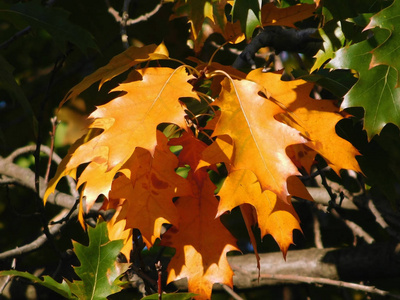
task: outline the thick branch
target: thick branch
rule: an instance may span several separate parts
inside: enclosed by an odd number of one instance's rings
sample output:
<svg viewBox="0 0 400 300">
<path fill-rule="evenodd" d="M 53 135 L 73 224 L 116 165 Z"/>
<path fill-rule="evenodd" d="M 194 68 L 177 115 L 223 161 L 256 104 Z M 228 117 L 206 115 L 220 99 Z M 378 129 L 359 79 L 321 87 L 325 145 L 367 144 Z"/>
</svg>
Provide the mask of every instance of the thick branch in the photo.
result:
<svg viewBox="0 0 400 300">
<path fill-rule="evenodd" d="M 288 252 L 287 259 L 285 262 L 281 253 L 268 253 L 260 254 L 261 274 L 269 274 L 263 277 L 262 275 L 258 282 L 258 271 L 256 267 L 256 261 L 253 254 L 233 256 L 229 256 L 228 260 L 235 274 L 233 278 L 234 286 L 239 289 L 246 289 L 270 285 L 285 284 L 289 283 L 296 284 L 306 282 L 303 280 L 299 280 L 307 277 L 307 283 L 323 283 L 321 279 L 328 279 L 338 281 L 356 281 L 370 280 L 381 278 L 391 278 L 400 276 L 400 255 L 398 245 L 386 243 L 361 246 L 356 248 L 338 249 L 333 248 L 327 249 L 318 249 L 314 248 L 303 250 L 293 250 Z M 178 288 L 183 289 L 187 288 L 186 280 L 180 280 L 174 283 Z M 287 275 L 286 279 L 279 276 L 273 277 L 275 275 Z M 315 278 L 315 282 L 309 282 L 309 278 Z M 221 286 L 215 285 L 216 290 Z M 287 279 L 292 277 L 292 281 Z"/>
<path fill-rule="evenodd" d="M 34 173 L 29 169 L 20 167 L 17 165 L 1 157 L 0 158 L 0 174 L 14 179 L 14 183 L 15 182 L 20 185 L 35 191 L 35 177 Z M 57 191 L 50 195 L 47 201 L 50 203 L 63 207 L 70 209 L 74 205 L 76 200 L 73 196 L 63 193 Z M 42 199 L 46 189 L 46 185 L 43 178 L 40 178 L 40 189 L 39 194 Z"/>
<path fill-rule="evenodd" d="M 255 37 L 251 41 L 242 52 L 235 61 L 232 66 L 235 68 L 247 68 L 250 64 L 251 68 L 255 68 L 254 56 L 259 49 L 265 47 L 272 47 L 278 53 L 284 51 L 303 53 L 310 55 L 314 55 L 320 48 L 322 44 L 321 40 L 312 36 L 316 32 L 316 28 L 310 28 L 299 30 L 277 26 L 268 26 Z"/>
</svg>

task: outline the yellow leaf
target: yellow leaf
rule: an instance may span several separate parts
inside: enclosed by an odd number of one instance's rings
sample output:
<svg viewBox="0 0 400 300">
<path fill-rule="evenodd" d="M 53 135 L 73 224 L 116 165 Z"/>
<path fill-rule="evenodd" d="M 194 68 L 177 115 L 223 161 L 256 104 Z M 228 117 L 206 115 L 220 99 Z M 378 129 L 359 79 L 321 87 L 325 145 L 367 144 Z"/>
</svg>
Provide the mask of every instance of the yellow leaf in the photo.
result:
<svg viewBox="0 0 400 300">
<path fill-rule="evenodd" d="M 68 100 L 77 96 L 96 82 L 99 81 L 99 90 L 103 84 L 118 75 L 126 71 L 132 67 L 140 63 L 140 62 L 157 59 L 167 59 L 169 54 L 164 44 L 160 44 L 159 46 L 153 44 L 139 48 L 132 46 L 120 54 L 113 57 L 107 65 L 100 68 L 93 73 L 85 77 L 80 83 L 76 85 L 69 91 L 60 104 L 61 107 Z"/>
</svg>

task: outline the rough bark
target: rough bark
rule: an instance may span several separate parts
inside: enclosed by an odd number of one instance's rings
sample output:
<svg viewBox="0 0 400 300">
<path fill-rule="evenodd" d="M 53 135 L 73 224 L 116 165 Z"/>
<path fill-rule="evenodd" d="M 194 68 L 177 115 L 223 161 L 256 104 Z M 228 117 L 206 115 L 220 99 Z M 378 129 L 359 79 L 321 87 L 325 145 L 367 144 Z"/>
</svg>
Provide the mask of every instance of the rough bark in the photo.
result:
<svg viewBox="0 0 400 300">
<path fill-rule="evenodd" d="M 323 278 L 341 281 L 351 281 L 356 282 L 377 279 L 391 278 L 400 276 L 400 244 L 395 244 L 386 243 L 382 244 L 365 245 L 353 248 L 342 248 L 338 249 L 334 248 L 320 249 L 313 248 L 304 250 L 293 250 L 288 252 L 286 261 L 282 258 L 282 253 L 266 253 L 260 254 L 261 277 L 258 281 L 258 271 L 256 267 L 255 256 L 252 254 L 233 256 L 227 258 L 235 274 L 233 280 L 235 288 L 240 289 L 246 289 L 271 285 L 275 285 L 291 283 L 294 284 L 302 283 L 301 277 L 310 277 L 315 278 L 315 283 L 319 283 L 317 279 Z M 184 278 L 174 283 L 180 289 L 187 289 L 187 283 Z M 283 279 L 271 279 L 262 276 L 262 274 L 275 275 L 290 275 Z M 221 289 L 220 285 L 216 284 L 214 289 Z"/>
</svg>

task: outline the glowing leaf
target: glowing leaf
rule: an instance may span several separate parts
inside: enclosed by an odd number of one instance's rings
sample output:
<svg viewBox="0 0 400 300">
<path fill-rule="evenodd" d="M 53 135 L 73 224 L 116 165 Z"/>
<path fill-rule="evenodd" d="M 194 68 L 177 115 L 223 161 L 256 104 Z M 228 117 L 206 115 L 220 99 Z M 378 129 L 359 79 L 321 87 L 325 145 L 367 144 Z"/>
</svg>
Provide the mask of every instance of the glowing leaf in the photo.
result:
<svg viewBox="0 0 400 300">
<path fill-rule="evenodd" d="M 163 44 L 158 46 L 153 44 L 146 46 L 140 48 L 132 46 L 117 56 L 113 57 L 107 65 L 100 68 L 93 73 L 85 77 L 80 83 L 76 85 L 68 92 L 66 96 L 60 104 L 61 106 L 68 100 L 77 96 L 96 82 L 99 81 L 99 90 L 103 84 L 118 75 L 126 71 L 132 67 L 146 60 L 159 59 L 168 59 L 168 52 L 166 48 Z"/>
<path fill-rule="evenodd" d="M 109 196 L 110 200 L 117 199 L 126 199 L 122 203 L 122 208 L 119 214 L 124 214 L 123 217 L 126 221 L 126 228 L 135 228 L 139 229 L 147 246 L 150 248 L 160 235 L 162 224 L 166 223 L 178 226 L 178 215 L 172 200 L 175 197 L 190 195 L 192 194 L 190 187 L 185 179 L 176 174 L 175 170 L 178 166 L 178 158 L 169 150 L 166 137 L 159 131 L 157 131 L 158 139 L 158 143 L 155 150 L 154 157 L 146 150 L 137 147 L 131 159 L 122 167 L 122 173 L 127 174 L 126 169 L 128 169 L 131 173 L 129 178 L 124 175 L 120 175 L 113 183 Z"/>
<path fill-rule="evenodd" d="M 317 100 L 313 99 L 309 96 L 313 87 L 313 83 L 308 83 L 302 80 L 282 81 L 280 72 L 272 73 L 263 73 L 260 68 L 249 73 L 247 78 L 256 82 L 263 86 L 273 98 L 283 105 L 290 115 L 297 123 L 297 125 L 288 118 L 283 117 L 287 123 L 301 131 L 310 140 L 306 145 L 323 156 L 335 172 L 339 173 L 340 169 L 350 169 L 358 172 L 361 171 L 355 158 L 359 153 L 350 143 L 337 135 L 335 129 L 337 122 L 344 118 L 339 109 L 331 100 Z"/>
<path fill-rule="evenodd" d="M 200 170 L 195 173 L 190 172 L 189 177 L 195 197 L 181 197 L 175 203 L 180 216 L 179 225 L 179 229 L 173 227 L 163 235 L 162 245 L 174 247 L 177 251 L 168 266 L 168 282 L 187 277 L 189 291 L 200 295 L 195 299 L 210 299 L 213 284 L 218 282 L 232 287 L 232 279 L 233 273 L 226 259 L 226 255 L 228 251 L 238 250 L 235 245 L 236 241 L 226 228 L 224 227 L 219 218 L 215 218 L 217 210 L 218 202 L 214 195 L 215 185 L 210 181 L 207 171 Z"/>
<path fill-rule="evenodd" d="M 225 79 L 222 83 L 222 91 L 219 98 L 213 103 L 221 108 L 221 116 L 213 134 L 215 136 L 224 135 L 228 135 L 232 138 L 234 146 L 232 161 L 231 160 L 232 170 L 249 169 L 256 175 L 261 185 L 262 190 L 269 190 L 274 192 L 282 199 L 286 199 L 289 193 L 287 189 L 286 180 L 290 176 L 299 174 L 297 169 L 286 154 L 285 150 L 287 146 L 295 144 L 304 143 L 305 141 L 296 130 L 276 120 L 273 116 L 284 112 L 279 106 L 259 95 L 258 94 L 262 87 L 253 82 L 245 80 L 231 80 Z"/>
<path fill-rule="evenodd" d="M 294 229 L 301 230 L 298 217 L 289 201 L 285 202 L 280 200 L 275 193 L 267 190 L 263 191 L 262 190 L 256 176 L 250 170 L 238 170 L 231 173 L 226 179 L 219 193 L 220 201 L 218 208 L 218 217 L 226 211 L 230 211 L 235 207 L 246 203 L 252 205 L 256 210 L 258 223 L 262 237 L 268 234 L 272 235 L 278 244 L 284 256 L 286 255 L 289 245 L 293 243 L 293 235 L 292 233 Z"/>
</svg>

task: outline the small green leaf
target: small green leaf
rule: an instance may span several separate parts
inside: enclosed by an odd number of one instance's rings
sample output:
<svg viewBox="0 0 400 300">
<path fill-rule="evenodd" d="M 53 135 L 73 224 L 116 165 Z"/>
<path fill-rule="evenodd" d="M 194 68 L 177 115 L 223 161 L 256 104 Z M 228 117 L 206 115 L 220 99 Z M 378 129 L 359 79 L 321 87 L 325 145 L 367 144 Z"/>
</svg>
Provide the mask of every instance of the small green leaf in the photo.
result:
<svg viewBox="0 0 400 300">
<path fill-rule="evenodd" d="M 76 273 L 83 281 L 74 281 L 69 284 L 72 292 L 80 299 L 106 299 L 106 297 L 121 290 L 119 279 L 120 275 L 116 268 L 116 260 L 119 253 L 123 246 L 123 240 L 109 241 L 106 223 L 101 221 L 95 228 L 89 227 L 88 231 L 89 239 L 89 245 L 85 246 L 73 241 L 75 252 L 81 264 L 80 266 L 74 268 Z"/>
<path fill-rule="evenodd" d="M 50 7 L 45 7 L 40 5 L 40 1 L 36 0 L 37 1 L 21 2 L 17 3 L 6 9 L 3 4 L 0 8 L 0 18 L 8 21 L 14 24 L 17 28 L 21 29 L 29 25 L 33 28 L 38 28 L 43 29 L 51 35 L 55 42 L 62 51 L 65 53 L 67 42 L 74 44 L 84 53 L 86 53 L 88 48 L 92 48 L 98 50 L 97 46 L 91 34 L 82 28 L 68 21 L 69 13 L 63 9 Z"/>
<path fill-rule="evenodd" d="M 17 276 L 25 278 L 52 290 L 67 299 L 77 299 L 71 293 L 71 291 L 66 281 L 59 283 L 49 276 L 45 276 L 44 275 L 43 280 L 27 272 L 23 272 L 15 270 L 10 270 L 6 271 L 0 271 L 0 276 Z"/>
<path fill-rule="evenodd" d="M 337 69 L 352 69 L 357 71 L 359 75 L 359 79 L 357 82 L 345 96 L 342 104 L 342 108 L 355 107 L 361 107 L 365 110 L 364 127 L 369 139 L 380 132 L 387 123 L 393 123 L 400 128 L 400 89 L 396 88 L 397 78 L 397 70 L 391 67 L 383 65 L 371 68 L 369 68 L 371 60 L 371 50 L 387 39 L 388 33 L 386 30 L 374 30 L 374 36 L 367 40 L 342 49 L 336 52 L 335 58 L 326 66 Z"/>
<path fill-rule="evenodd" d="M 163 300 L 186 300 L 191 299 L 196 296 L 197 296 L 197 294 L 189 293 L 171 293 L 167 294 L 163 294 L 162 297 Z M 140 300 L 158 300 L 159 298 L 157 293 L 145 297 Z"/>
<path fill-rule="evenodd" d="M 262 26 L 261 19 L 261 8 L 262 0 L 236 0 L 233 6 L 232 11 L 233 21 L 239 20 L 241 25 L 242 30 L 245 34 L 247 38 L 251 38 L 254 31 L 257 26 Z"/>
<path fill-rule="evenodd" d="M 323 41 L 323 47 L 317 52 L 316 56 L 316 60 L 310 72 L 311 74 L 315 70 L 320 68 L 325 62 L 334 57 L 334 52 L 343 46 L 345 41 L 345 37 L 341 27 L 339 23 L 330 22 L 325 28 L 320 28 L 319 33 Z"/>
</svg>

